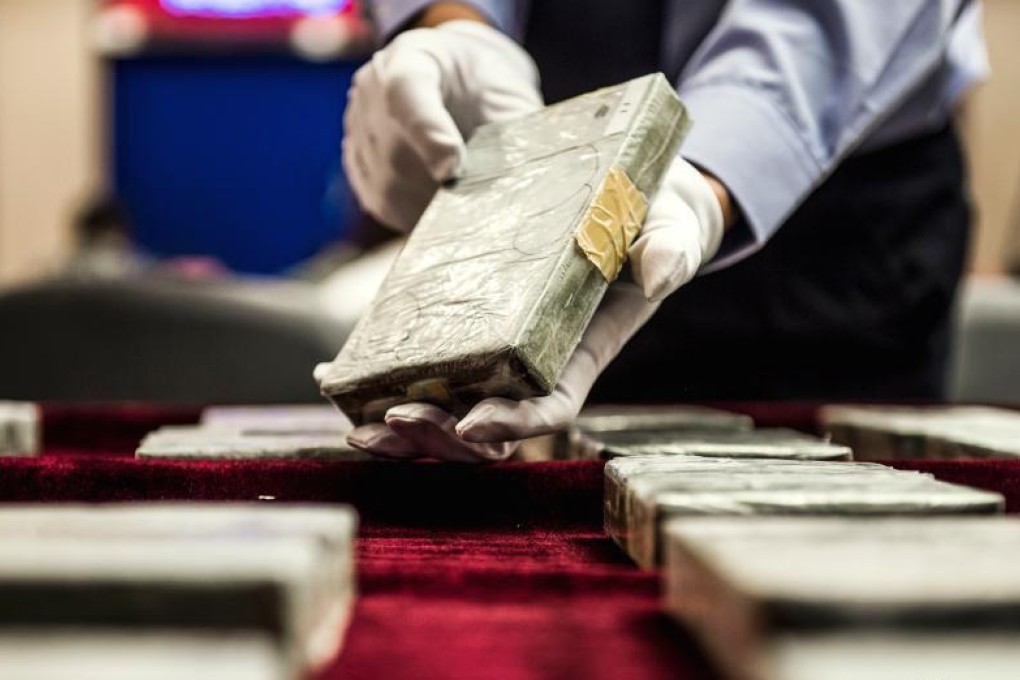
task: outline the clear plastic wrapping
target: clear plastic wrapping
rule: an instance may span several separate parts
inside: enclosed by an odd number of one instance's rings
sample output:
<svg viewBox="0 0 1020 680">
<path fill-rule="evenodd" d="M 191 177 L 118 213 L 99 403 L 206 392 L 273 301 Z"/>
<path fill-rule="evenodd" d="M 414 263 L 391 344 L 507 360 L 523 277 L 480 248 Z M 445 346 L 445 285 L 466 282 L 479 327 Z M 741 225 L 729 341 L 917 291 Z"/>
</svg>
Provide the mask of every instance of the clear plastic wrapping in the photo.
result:
<svg viewBox="0 0 1020 680">
<path fill-rule="evenodd" d="M 834 441 L 851 446 L 858 456 L 873 460 L 891 459 L 1020 458 L 1020 412 L 1000 408 L 969 406 L 937 406 L 925 407 L 840 405 L 825 407 L 820 414 L 823 425 Z"/>
<path fill-rule="evenodd" d="M 626 250 L 680 145 L 688 124 L 685 110 L 664 76 L 657 74 L 574 98 L 512 122 L 482 126 L 469 141 L 466 164 L 456 181 L 440 189 L 409 238 L 372 305 L 320 381 L 320 390 L 356 423 L 380 420 L 388 407 L 410 401 L 429 401 L 461 415 L 480 399 L 491 396 L 522 398 L 550 393 L 612 279 L 619 272 Z"/>
<path fill-rule="evenodd" d="M 633 556 L 631 545 L 634 536 L 633 521 L 636 500 L 640 496 L 653 496 L 660 490 L 674 489 L 683 491 L 740 489 L 761 487 L 774 484 L 773 475 L 778 475 L 780 481 L 791 475 L 815 473 L 827 475 L 855 475 L 866 473 L 886 475 L 894 471 L 890 468 L 872 463 L 819 463 L 783 460 L 749 460 L 673 455 L 619 457 L 609 461 L 604 468 L 604 517 L 606 531 L 623 549 Z M 907 473 L 918 478 L 933 479 L 930 475 L 913 472 Z"/>
<path fill-rule="evenodd" d="M 750 416 L 702 406 L 688 405 L 641 406 L 629 405 L 600 405 L 585 408 L 576 420 L 575 427 L 584 434 L 598 434 L 614 432 L 701 430 L 748 431 L 754 428 L 754 421 Z"/>
<path fill-rule="evenodd" d="M 329 404 L 301 405 L 288 404 L 259 406 L 246 405 L 230 406 L 213 406 L 204 409 L 201 416 L 200 425 L 207 428 L 232 429 L 245 435 L 278 435 L 324 433 L 338 433 L 346 435 L 352 428 L 350 421 Z"/>
<path fill-rule="evenodd" d="M 637 405 L 615 405 L 607 404 L 584 408 L 571 427 L 557 435 L 555 454 L 557 458 L 570 459 L 582 459 L 598 457 L 598 450 L 591 446 L 591 440 L 598 440 L 602 434 L 625 432 L 750 431 L 754 426 L 754 420 L 749 416 L 707 407 L 690 405 L 665 405 L 659 406 Z"/>
<path fill-rule="evenodd" d="M 144 632 L 136 630 L 110 630 L 93 632 L 73 631 L 48 632 L 43 636 L 36 630 L 0 631 L 0 678 L 23 680 L 76 680 L 83 678 L 116 680 L 295 680 L 294 670 L 285 668 L 276 643 L 270 638 L 256 633 L 232 634 L 228 636 L 210 636 L 207 631 L 192 633 L 171 630 Z"/>
<path fill-rule="evenodd" d="M 688 455 L 709 457 L 835 461 L 846 461 L 854 458 L 850 448 L 792 430 L 780 428 L 768 428 L 747 431 L 703 430 L 621 431 L 587 435 L 580 438 L 579 449 L 585 452 L 584 457 L 610 458 L 640 455 Z"/>
<path fill-rule="evenodd" d="M 228 633 L 256 633 L 274 638 L 290 669 L 313 668 L 329 660 L 339 647 L 355 595 L 353 543 L 357 519 L 353 509 L 337 506 L 208 505 L 164 504 L 91 506 L 10 506 L 0 509 L 0 533 L 5 549 L 0 560 L 0 626 L 10 629 L 25 625 L 53 630 L 68 629 L 167 629 Z"/>
<path fill-rule="evenodd" d="M 606 464 L 605 523 L 608 534 L 639 564 L 650 569 L 659 562 L 661 527 L 669 518 L 711 515 L 853 515 L 860 516 L 978 514 L 1000 513 L 1005 505 L 1002 495 L 941 482 L 928 475 L 865 463 L 842 463 L 692 458 L 677 456 L 649 456 L 615 459 Z"/>
<path fill-rule="evenodd" d="M 990 672 L 1002 649 L 987 657 L 965 643 L 969 639 L 990 641 L 1008 634 L 1015 644 L 1020 638 L 1020 577 L 1014 565 L 1020 557 L 1020 523 L 1006 518 L 853 519 L 827 518 L 711 518 L 675 520 L 665 530 L 664 599 L 667 611 L 695 633 L 724 670 L 724 676 L 736 680 L 814 680 L 831 677 L 901 678 L 916 671 L 923 660 L 902 655 L 869 654 L 879 640 L 910 640 L 913 647 L 939 655 L 938 643 L 970 656 L 971 667 L 944 666 L 934 675 L 950 677 L 949 667 L 962 671 L 961 677 L 995 678 L 1008 676 Z M 836 674 L 815 665 L 813 674 L 803 675 L 806 662 L 825 649 L 815 646 L 825 635 L 823 644 L 841 650 Z M 877 646 L 889 653 L 895 644 Z"/>
<path fill-rule="evenodd" d="M 268 422 L 265 429 L 237 429 L 235 425 L 177 426 L 166 426 L 147 435 L 136 450 L 136 458 L 158 459 L 211 460 L 290 459 L 370 460 L 371 456 L 355 449 L 346 443 L 346 431 L 339 428 L 333 431 L 321 430 L 286 429 L 287 424 Z"/>
<path fill-rule="evenodd" d="M 41 445 L 41 420 L 39 407 L 35 403 L 0 401 L 0 456 L 33 456 L 39 453 Z"/>
</svg>

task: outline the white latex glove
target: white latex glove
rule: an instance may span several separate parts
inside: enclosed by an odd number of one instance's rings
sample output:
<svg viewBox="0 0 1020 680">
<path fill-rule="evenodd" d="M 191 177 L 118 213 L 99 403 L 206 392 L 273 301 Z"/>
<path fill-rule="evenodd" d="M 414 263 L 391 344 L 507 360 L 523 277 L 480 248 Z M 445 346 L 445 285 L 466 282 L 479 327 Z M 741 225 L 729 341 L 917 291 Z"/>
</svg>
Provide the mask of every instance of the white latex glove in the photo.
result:
<svg viewBox="0 0 1020 680">
<path fill-rule="evenodd" d="M 344 117 L 343 161 L 345 172 L 363 209 L 385 225 L 406 232 L 414 226 L 440 184 L 456 175 L 465 155 L 465 140 L 483 123 L 512 119 L 542 108 L 538 71 L 531 57 L 509 37 L 482 23 L 462 20 L 446 22 L 437 27 L 414 29 L 400 34 L 355 73 Z"/>
<path fill-rule="evenodd" d="M 610 288 L 551 395 L 518 401 L 494 397 L 479 402 L 461 421 L 433 404 L 413 403 L 390 408 L 384 422 L 357 427 L 348 437 L 349 444 L 377 455 L 396 458 L 434 457 L 452 461 L 471 462 L 497 461 L 510 457 L 523 439 L 563 429 L 575 419 L 598 376 L 657 309 L 662 299 L 692 279 L 702 264 L 710 260 L 719 248 L 724 229 L 723 213 L 716 195 L 699 171 L 678 156 L 671 167 L 639 235 L 628 252 L 635 281 L 617 281 Z"/>
</svg>

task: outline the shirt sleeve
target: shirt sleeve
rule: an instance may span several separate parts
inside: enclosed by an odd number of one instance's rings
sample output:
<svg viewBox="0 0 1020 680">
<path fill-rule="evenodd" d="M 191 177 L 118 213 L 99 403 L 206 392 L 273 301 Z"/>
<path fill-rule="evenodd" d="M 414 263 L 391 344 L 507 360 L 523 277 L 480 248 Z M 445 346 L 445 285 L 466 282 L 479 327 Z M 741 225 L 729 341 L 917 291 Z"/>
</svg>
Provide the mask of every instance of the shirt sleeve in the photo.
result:
<svg viewBox="0 0 1020 680">
<path fill-rule="evenodd" d="M 901 105 L 945 61 L 953 25 L 965 0 L 793 0 L 781 3 L 770 0 L 731 0 L 720 20 L 695 53 L 680 77 L 679 91 L 695 122 L 684 146 L 684 156 L 725 183 L 742 209 L 745 221 L 729 233 L 711 268 L 716 269 L 759 249 L 801 203 L 870 132 Z"/>
<path fill-rule="evenodd" d="M 384 40 L 389 39 L 415 16 L 437 0 L 369 0 L 366 5 L 369 15 L 373 20 L 378 36 Z M 517 9 L 515 0 L 457 0 L 462 4 L 471 6 L 489 18 L 493 25 L 508 34 L 514 34 L 516 30 Z"/>
</svg>

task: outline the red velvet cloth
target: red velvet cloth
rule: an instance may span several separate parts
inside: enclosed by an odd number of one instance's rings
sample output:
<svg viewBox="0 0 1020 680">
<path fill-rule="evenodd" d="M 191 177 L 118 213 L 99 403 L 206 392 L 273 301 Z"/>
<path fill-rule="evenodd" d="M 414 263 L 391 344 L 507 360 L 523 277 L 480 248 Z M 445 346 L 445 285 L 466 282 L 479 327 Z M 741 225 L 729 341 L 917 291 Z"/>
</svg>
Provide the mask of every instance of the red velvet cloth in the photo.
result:
<svg viewBox="0 0 1020 680">
<path fill-rule="evenodd" d="M 194 422 L 199 410 L 132 407 L 47 408 L 44 417 L 47 454 L 37 459 L 0 459 L 0 501 L 252 500 L 346 502 L 356 505 L 362 518 L 358 550 L 360 596 L 343 654 L 318 680 L 346 678 L 711 678 L 711 671 L 689 636 L 660 613 L 658 575 L 638 570 L 605 538 L 601 528 L 602 473 L 598 462 L 512 464 L 478 467 L 424 463 L 412 464 L 295 462 L 197 463 L 141 461 L 126 458 L 146 432 L 162 424 Z M 927 470 L 944 479 L 999 491 L 1007 495 L 1009 511 L 1020 512 L 1020 461 L 895 462 L 896 467 Z M 761 424 L 814 428 L 814 410 L 806 406 L 746 405 Z"/>
<path fill-rule="evenodd" d="M 598 529 L 507 529 L 480 531 L 368 531 L 361 544 L 360 571 L 362 594 L 344 652 L 338 662 L 321 677 L 344 678 L 707 678 L 714 677 L 689 637 L 659 612 L 659 585 L 656 573 L 641 572 L 627 562 Z"/>
<path fill-rule="evenodd" d="M 42 413 L 43 441 L 47 456 L 76 455 L 115 455 L 132 456 L 140 441 L 146 434 L 164 425 L 183 425 L 197 423 L 202 411 L 201 407 L 173 406 L 156 406 L 143 404 L 123 403 L 124 404 L 66 405 L 51 404 L 44 407 Z"/>
</svg>

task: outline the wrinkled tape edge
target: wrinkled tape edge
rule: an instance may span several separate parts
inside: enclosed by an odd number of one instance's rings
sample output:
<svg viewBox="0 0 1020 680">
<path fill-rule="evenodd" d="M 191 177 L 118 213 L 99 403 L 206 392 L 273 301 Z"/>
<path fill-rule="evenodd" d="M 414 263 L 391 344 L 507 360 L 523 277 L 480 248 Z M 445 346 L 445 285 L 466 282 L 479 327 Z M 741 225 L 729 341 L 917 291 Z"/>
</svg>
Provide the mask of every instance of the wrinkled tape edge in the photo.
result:
<svg viewBox="0 0 1020 680">
<path fill-rule="evenodd" d="M 610 283 L 616 280 L 626 261 L 628 250 L 640 231 L 648 211 L 648 201 L 622 168 L 614 165 L 607 172 L 593 200 L 575 233 L 575 241 L 585 255 Z"/>
</svg>

